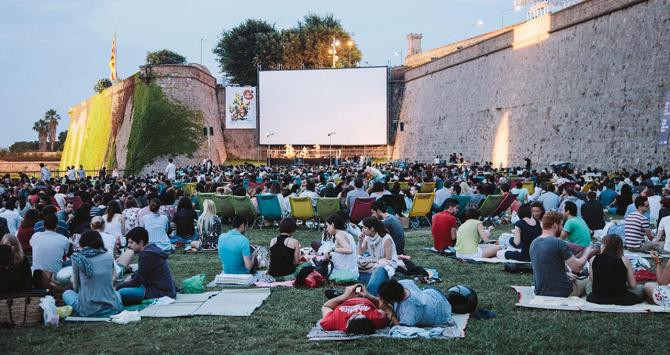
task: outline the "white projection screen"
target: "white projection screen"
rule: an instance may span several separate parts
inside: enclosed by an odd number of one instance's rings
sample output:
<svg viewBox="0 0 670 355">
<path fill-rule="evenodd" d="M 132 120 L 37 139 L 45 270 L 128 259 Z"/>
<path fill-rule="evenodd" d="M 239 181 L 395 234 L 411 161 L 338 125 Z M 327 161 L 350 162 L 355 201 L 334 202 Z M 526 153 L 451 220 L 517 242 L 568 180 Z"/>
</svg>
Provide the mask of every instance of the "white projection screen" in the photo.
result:
<svg viewBox="0 0 670 355">
<path fill-rule="evenodd" d="M 259 104 L 259 132 L 260 144 L 285 145 L 327 145 L 331 143 L 328 136 L 328 132 L 336 132 L 332 137 L 332 145 L 387 145 L 387 67 L 369 67 L 364 68 L 263 71 L 259 72 L 258 100 Z M 273 134 L 268 138 L 268 132 Z"/>
</svg>

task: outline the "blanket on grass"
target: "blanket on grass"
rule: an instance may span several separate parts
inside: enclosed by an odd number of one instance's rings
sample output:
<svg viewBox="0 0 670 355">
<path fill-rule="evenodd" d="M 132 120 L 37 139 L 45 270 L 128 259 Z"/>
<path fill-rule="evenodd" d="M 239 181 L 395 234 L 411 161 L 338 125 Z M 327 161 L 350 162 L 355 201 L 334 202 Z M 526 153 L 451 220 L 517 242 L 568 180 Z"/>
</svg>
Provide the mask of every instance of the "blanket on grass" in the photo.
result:
<svg viewBox="0 0 670 355">
<path fill-rule="evenodd" d="M 534 294 L 534 288 L 531 286 L 511 286 L 518 293 L 518 301 L 515 305 L 521 307 L 534 308 L 555 310 L 578 311 L 604 312 L 615 313 L 670 313 L 670 308 L 646 303 L 642 303 L 631 306 L 608 305 L 604 305 L 587 302 L 585 298 L 573 297 L 560 297 L 538 296 Z"/>
<path fill-rule="evenodd" d="M 455 325 L 449 327 L 431 328 L 423 328 L 399 326 L 389 327 L 377 330 L 373 335 L 354 335 L 348 334 L 342 331 L 325 331 L 318 323 L 311 329 L 307 335 L 308 341 L 334 341 L 353 340 L 371 337 L 392 337 L 401 339 L 405 339 L 421 337 L 435 339 L 443 339 L 464 338 L 469 316 L 470 315 L 458 315 L 454 314 L 453 317 Z"/>
</svg>

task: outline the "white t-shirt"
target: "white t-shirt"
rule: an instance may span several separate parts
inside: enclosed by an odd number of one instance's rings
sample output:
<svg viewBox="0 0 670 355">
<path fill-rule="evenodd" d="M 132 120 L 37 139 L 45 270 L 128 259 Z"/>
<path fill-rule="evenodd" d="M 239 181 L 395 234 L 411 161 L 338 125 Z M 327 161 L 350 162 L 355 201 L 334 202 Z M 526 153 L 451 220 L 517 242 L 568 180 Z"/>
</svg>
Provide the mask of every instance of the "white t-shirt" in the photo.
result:
<svg viewBox="0 0 670 355">
<path fill-rule="evenodd" d="M 107 249 L 107 253 L 114 257 L 114 251 L 116 243 L 116 237 L 113 235 L 109 233 L 103 232 L 99 232 L 103 241 L 103 243 L 106 249 Z"/>
<path fill-rule="evenodd" d="M 175 164 L 171 163 L 170 163 L 166 166 L 165 173 L 166 175 L 169 180 L 174 180 L 176 177 L 176 168 Z"/>
<path fill-rule="evenodd" d="M 648 197 L 650 218 L 650 222 L 653 223 L 657 222 L 657 221 L 661 207 L 661 196 L 657 195 L 656 195 Z"/>
<path fill-rule="evenodd" d="M 664 216 L 659 223 L 658 232 L 659 233 L 663 230 L 665 239 L 664 237 L 665 242 L 664 243 L 664 249 L 666 252 L 670 252 L 670 216 Z"/>
<path fill-rule="evenodd" d="M 56 193 L 54 196 L 54 198 L 58 204 L 60 209 L 64 209 L 65 208 L 66 200 L 65 201 L 66 195 L 62 193 Z"/>
<path fill-rule="evenodd" d="M 32 271 L 39 270 L 45 270 L 56 273 L 62 268 L 63 260 L 63 256 L 68 252 L 70 245 L 70 240 L 64 236 L 56 232 L 48 230 L 44 232 L 36 232 L 32 237 L 29 242 L 32 248 L 33 258 Z"/>
</svg>

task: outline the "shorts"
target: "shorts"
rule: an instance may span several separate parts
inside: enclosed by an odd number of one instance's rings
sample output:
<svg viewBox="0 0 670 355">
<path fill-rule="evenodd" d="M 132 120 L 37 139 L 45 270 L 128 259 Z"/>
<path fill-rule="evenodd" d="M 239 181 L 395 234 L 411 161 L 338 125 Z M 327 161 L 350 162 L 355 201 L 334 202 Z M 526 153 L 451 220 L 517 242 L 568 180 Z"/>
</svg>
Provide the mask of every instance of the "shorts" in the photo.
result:
<svg viewBox="0 0 670 355">
<path fill-rule="evenodd" d="M 464 254 L 457 252 L 456 253 L 456 257 L 460 259 L 470 259 L 481 258 L 482 256 L 483 250 L 481 246 L 478 246 L 477 251 L 474 253 L 468 254 Z"/>
<path fill-rule="evenodd" d="M 670 307 L 670 285 L 665 285 L 663 286 L 659 285 L 654 288 L 652 296 L 654 303 L 661 306 Z"/>
</svg>

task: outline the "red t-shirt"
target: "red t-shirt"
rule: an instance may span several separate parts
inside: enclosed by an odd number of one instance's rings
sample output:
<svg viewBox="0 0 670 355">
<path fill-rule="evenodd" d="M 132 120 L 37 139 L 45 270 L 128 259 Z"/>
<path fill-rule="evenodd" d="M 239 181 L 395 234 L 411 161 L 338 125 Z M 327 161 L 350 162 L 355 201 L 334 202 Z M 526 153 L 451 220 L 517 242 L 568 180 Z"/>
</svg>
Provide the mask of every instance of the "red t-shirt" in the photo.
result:
<svg viewBox="0 0 670 355">
<path fill-rule="evenodd" d="M 453 240 L 455 236 L 451 236 L 451 229 L 457 227 L 457 221 L 454 215 L 447 211 L 443 211 L 434 215 L 432 218 L 432 236 L 434 240 L 434 248 L 440 251 L 448 247 L 453 246 Z"/>
<path fill-rule="evenodd" d="M 346 331 L 348 319 L 355 314 L 362 314 L 371 320 L 375 329 L 380 329 L 387 325 L 388 321 L 384 314 L 380 312 L 374 304 L 369 300 L 365 298 L 351 298 L 339 305 L 324 318 L 320 322 L 321 327 L 327 331 L 333 331 L 337 330 L 342 331 Z"/>
</svg>

